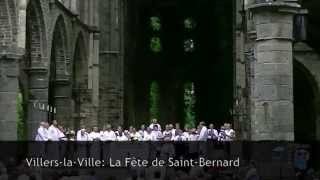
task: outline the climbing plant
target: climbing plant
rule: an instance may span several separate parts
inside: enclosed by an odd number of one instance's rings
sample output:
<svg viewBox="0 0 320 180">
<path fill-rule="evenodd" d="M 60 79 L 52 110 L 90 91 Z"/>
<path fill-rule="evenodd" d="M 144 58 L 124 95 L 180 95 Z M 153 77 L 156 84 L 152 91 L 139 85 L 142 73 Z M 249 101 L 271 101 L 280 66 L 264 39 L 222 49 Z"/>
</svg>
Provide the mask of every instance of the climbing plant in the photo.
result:
<svg viewBox="0 0 320 180">
<path fill-rule="evenodd" d="M 17 97 L 17 106 L 16 104 L 17 112 L 17 126 L 18 140 L 25 140 L 26 138 L 26 127 L 24 119 L 24 114 L 23 101 L 23 97 L 21 93 L 19 93 Z"/>
<path fill-rule="evenodd" d="M 150 43 L 150 47 L 153 52 L 157 53 L 161 52 L 162 47 L 161 46 L 161 41 L 159 37 L 152 37 Z"/>
<path fill-rule="evenodd" d="M 152 52 L 157 53 L 161 52 L 162 48 L 161 41 L 161 39 L 159 35 L 161 28 L 161 23 L 160 18 L 156 16 L 152 16 L 151 18 L 150 16 L 150 25 L 152 32 L 151 30 L 152 37 L 150 39 L 150 48 Z"/>
<path fill-rule="evenodd" d="M 195 98 L 194 84 L 191 82 L 189 82 L 185 84 L 184 89 L 184 108 L 185 120 L 185 124 L 190 127 L 195 127 L 196 117 L 194 107 L 195 109 L 196 97 Z"/>
<path fill-rule="evenodd" d="M 150 89 L 150 117 L 153 118 L 157 118 L 158 120 L 159 116 L 159 102 L 160 98 L 159 85 L 157 82 L 153 81 L 151 84 Z"/>
</svg>

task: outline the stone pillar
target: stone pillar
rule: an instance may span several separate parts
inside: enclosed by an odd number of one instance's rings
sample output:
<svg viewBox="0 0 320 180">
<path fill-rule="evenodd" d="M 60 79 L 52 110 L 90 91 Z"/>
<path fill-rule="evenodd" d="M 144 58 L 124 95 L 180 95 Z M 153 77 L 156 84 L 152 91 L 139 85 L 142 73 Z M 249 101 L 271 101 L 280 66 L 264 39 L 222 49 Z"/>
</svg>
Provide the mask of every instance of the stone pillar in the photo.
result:
<svg viewBox="0 0 320 180">
<path fill-rule="evenodd" d="M 19 90 L 19 83 L 18 79 L 19 73 L 19 67 L 18 63 L 20 58 L 15 55 L 0 55 L 0 140 L 17 140 L 17 121 L 18 117 L 17 110 L 17 101 Z"/>
<path fill-rule="evenodd" d="M 124 47 L 124 13 L 125 1 L 121 0 L 110 0 L 108 1 L 99 1 L 99 29 L 101 32 L 100 37 L 99 60 L 99 68 L 100 66 L 99 74 L 100 78 L 99 79 L 99 123 L 102 125 L 106 123 L 110 123 L 115 126 L 123 124 L 123 98 L 124 94 L 123 89 L 123 79 Z"/>
<path fill-rule="evenodd" d="M 254 4 L 249 7 L 254 19 L 254 25 L 256 32 L 256 40 L 254 44 L 254 58 L 251 64 L 251 132 L 251 140 L 294 140 L 293 83 L 293 52 L 292 45 L 293 19 L 295 12 L 301 7 L 295 2 L 275 1 L 277 2 L 270 2 Z"/>
<path fill-rule="evenodd" d="M 48 117 L 48 115 L 46 111 L 40 109 L 44 107 L 38 107 L 41 105 L 47 105 L 48 103 L 48 74 L 47 76 L 48 71 L 46 67 L 39 67 L 37 68 L 31 68 L 26 70 L 28 74 L 28 98 L 27 117 L 28 140 L 34 140 L 34 139 L 36 135 L 37 129 L 39 126 L 39 122 L 43 121 L 47 121 Z"/>
</svg>

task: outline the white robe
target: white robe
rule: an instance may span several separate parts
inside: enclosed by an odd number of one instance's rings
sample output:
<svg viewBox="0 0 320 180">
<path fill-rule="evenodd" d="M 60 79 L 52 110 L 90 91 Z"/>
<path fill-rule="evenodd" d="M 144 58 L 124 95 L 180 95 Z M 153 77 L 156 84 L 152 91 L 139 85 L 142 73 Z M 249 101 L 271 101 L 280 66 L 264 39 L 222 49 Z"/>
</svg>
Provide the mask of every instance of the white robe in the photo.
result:
<svg viewBox="0 0 320 180">
<path fill-rule="evenodd" d="M 186 141 L 186 137 L 185 137 L 182 135 L 178 135 L 173 137 L 173 141 Z"/>
<path fill-rule="evenodd" d="M 161 139 L 162 137 L 163 139 L 163 136 L 161 132 L 162 131 L 153 131 L 151 132 L 152 140 L 153 141 L 157 141 Z"/>
<path fill-rule="evenodd" d="M 226 133 L 225 140 L 226 141 L 232 141 L 235 136 L 235 131 L 232 129 L 229 129 L 225 130 L 225 135 Z"/>
<path fill-rule="evenodd" d="M 219 134 L 217 130 L 215 129 L 208 129 L 208 139 L 218 140 Z M 216 138 L 214 138 L 215 135 Z"/>
<path fill-rule="evenodd" d="M 157 123 L 151 123 L 149 127 L 150 128 L 153 130 L 155 125 L 159 126 L 158 127 L 158 130 L 162 131 L 161 130 L 161 125 Z"/>
<path fill-rule="evenodd" d="M 128 137 L 124 135 L 120 136 L 117 136 L 117 141 L 121 141 L 119 142 L 124 141 L 129 141 Z"/>
<path fill-rule="evenodd" d="M 35 140 L 36 141 L 48 141 L 49 138 L 48 129 L 45 128 L 41 126 L 41 127 L 38 128 L 37 133 Z"/>
<path fill-rule="evenodd" d="M 101 136 L 99 132 L 91 132 L 89 135 L 89 140 L 92 141 L 101 140 Z"/>
<path fill-rule="evenodd" d="M 101 140 L 104 141 L 115 141 L 116 139 L 116 135 L 114 131 L 110 130 L 111 131 L 102 131 L 100 135 L 101 135 Z"/>
<path fill-rule="evenodd" d="M 200 131 L 199 138 L 198 140 L 201 141 L 206 141 L 208 137 L 208 132 L 206 127 L 204 125 Z"/>
<path fill-rule="evenodd" d="M 145 133 L 143 140 L 144 141 L 154 141 L 153 138 L 153 137 L 151 133 L 149 134 L 150 133 Z"/>
<path fill-rule="evenodd" d="M 77 133 L 77 141 L 89 141 L 89 136 L 87 132 L 84 132 L 83 136 L 81 132 L 83 130 L 79 130 Z"/>
<path fill-rule="evenodd" d="M 61 132 L 60 131 L 58 128 L 52 125 L 51 125 L 48 130 L 49 134 L 49 139 L 52 141 L 59 141 L 60 139 Z"/>
</svg>

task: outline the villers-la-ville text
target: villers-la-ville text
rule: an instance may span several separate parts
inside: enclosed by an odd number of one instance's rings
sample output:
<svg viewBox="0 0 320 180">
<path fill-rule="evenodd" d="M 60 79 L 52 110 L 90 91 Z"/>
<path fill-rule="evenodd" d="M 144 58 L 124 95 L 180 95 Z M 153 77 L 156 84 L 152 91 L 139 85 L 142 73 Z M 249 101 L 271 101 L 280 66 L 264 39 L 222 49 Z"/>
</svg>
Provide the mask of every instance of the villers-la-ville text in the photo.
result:
<svg viewBox="0 0 320 180">
<path fill-rule="evenodd" d="M 206 167 L 240 167 L 240 162 L 239 158 L 231 160 L 208 160 L 204 158 L 200 157 L 200 158 L 196 160 L 192 159 L 188 159 L 176 160 L 173 158 L 168 158 L 168 160 L 156 159 L 151 161 L 140 159 L 133 157 L 128 157 L 123 160 L 117 160 L 110 158 L 107 160 L 101 160 L 93 158 L 77 158 L 77 160 L 72 160 L 64 158 L 63 160 L 49 160 L 39 157 L 41 158 L 27 158 L 26 161 L 29 167 L 51 168 L 60 167 L 77 167 L 90 168 L 109 167 L 113 168 L 128 167 L 149 167 L 147 166 L 161 167 L 165 166 L 172 167 L 191 167 L 195 166 Z"/>
</svg>

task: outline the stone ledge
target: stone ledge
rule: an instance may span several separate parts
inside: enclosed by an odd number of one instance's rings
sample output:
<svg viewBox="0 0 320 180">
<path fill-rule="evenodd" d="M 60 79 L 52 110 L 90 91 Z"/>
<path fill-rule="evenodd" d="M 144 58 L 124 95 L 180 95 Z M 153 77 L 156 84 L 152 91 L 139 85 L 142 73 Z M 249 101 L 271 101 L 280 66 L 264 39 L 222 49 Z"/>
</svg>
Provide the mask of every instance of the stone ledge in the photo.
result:
<svg viewBox="0 0 320 180">
<path fill-rule="evenodd" d="M 275 1 L 277 2 L 269 2 L 254 4 L 249 6 L 248 9 L 251 10 L 255 10 L 269 8 L 283 12 L 293 13 L 297 13 L 298 11 L 301 7 L 302 6 L 295 2 L 281 2 Z"/>
<path fill-rule="evenodd" d="M 32 68 L 27 68 L 23 69 L 28 73 L 33 74 L 39 73 L 40 74 L 44 74 L 48 73 L 48 69 L 45 67 L 34 67 Z"/>
</svg>

